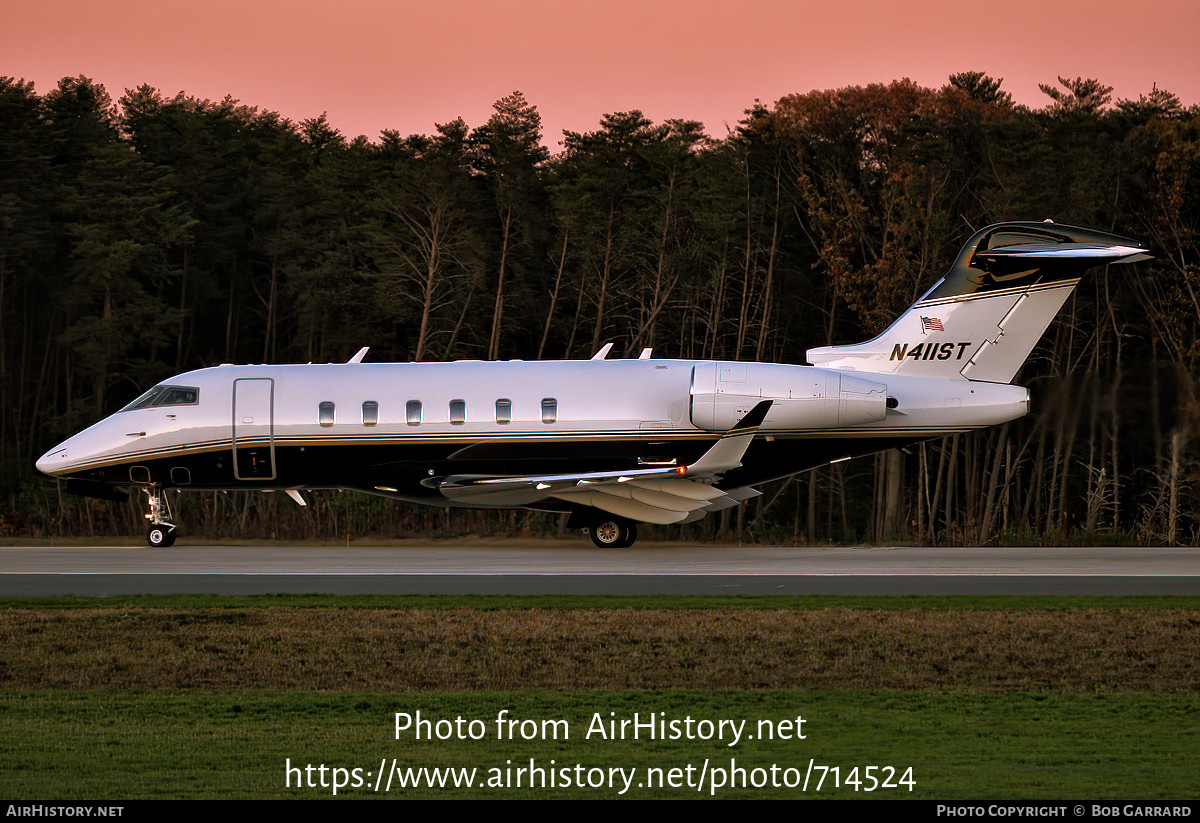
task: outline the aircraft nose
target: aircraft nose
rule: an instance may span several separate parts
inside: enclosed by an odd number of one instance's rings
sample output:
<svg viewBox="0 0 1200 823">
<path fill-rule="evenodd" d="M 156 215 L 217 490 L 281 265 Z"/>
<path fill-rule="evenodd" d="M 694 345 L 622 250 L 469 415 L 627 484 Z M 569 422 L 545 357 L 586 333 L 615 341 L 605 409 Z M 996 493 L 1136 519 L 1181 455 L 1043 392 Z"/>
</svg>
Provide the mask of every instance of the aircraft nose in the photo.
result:
<svg viewBox="0 0 1200 823">
<path fill-rule="evenodd" d="M 65 464 L 68 458 L 68 453 L 65 446 L 61 445 L 49 451 L 37 460 L 35 465 L 38 470 L 48 475 L 55 476 L 57 468 Z"/>
</svg>

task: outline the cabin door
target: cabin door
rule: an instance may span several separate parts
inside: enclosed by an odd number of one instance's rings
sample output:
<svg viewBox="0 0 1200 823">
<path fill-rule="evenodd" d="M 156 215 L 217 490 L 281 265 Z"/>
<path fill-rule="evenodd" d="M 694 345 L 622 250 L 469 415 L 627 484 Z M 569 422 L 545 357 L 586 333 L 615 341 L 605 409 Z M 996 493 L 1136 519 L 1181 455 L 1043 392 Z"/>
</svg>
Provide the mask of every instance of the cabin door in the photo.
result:
<svg viewBox="0 0 1200 823">
<path fill-rule="evenodd" d="M 233 391 L 232 438 L 234 477 L 239 480 L 275 480 L 273 409 L 273 378 L 243 378 L 234 381 Z"/>
</svg>

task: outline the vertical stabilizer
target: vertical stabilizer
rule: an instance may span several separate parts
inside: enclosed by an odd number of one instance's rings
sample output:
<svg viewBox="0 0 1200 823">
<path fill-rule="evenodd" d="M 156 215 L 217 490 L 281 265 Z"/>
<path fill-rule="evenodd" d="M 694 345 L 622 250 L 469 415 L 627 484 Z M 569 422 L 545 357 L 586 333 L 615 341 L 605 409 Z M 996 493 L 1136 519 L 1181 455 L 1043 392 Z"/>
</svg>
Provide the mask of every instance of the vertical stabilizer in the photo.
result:
<svg viewBox="0 0 1200 823">
<path fill-rule="evenodd" d="M 991 225 L 971 237 L 946 275 L 878 337 L 864 343 L 811 349 L 806 353 L 810 363 L 825 368 L 1010 383 L 1086 270 L 1099 265 L 1132 262 L 1149 258 L 1148 250 L 1130 239 L 1098 231 L 1044 222 L 1014 222 Z"/>
</svg>

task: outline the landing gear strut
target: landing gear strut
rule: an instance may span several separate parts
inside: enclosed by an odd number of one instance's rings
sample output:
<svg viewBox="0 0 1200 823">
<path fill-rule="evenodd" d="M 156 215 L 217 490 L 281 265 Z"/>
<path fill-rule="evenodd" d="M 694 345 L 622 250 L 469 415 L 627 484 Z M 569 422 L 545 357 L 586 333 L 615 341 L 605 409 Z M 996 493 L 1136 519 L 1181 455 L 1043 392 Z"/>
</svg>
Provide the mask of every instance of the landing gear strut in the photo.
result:
<svg viewBox="0 0 1200 823">
<path fill-rule="evenodd" d="M 167 517 L 173 517 L 167 499 L 156 486 L 151 486 L 148 492 L 149 501 L 148 510 L 143 516 L 150 522 L 147 534 L 147 542 L 152 547 L 170 547 L 175 541 L 175 534 L 176 526 L 164 519 L 164 512 Z"/>
<path fill-rule="evenodd" d="M 591 539 L 595 546 L 602 548 L 623 548 L 631 546 L 636 539 L 637 535 L 636 524 L 621 518 L 613 517 L 605 517 L 593 523 L 589 529 Z"/>
</svg>

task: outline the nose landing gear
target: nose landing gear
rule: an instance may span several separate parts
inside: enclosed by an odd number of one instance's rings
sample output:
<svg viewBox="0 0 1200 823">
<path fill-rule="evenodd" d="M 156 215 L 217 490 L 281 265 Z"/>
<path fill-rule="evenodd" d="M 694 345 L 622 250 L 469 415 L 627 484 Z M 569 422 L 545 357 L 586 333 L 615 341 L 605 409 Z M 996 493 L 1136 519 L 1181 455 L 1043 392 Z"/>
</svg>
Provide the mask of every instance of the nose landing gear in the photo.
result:
<svg viewBox="0 0 1200 823">
<path fill-rule="evenodd" d="M 173 517 L 168 500 L 156 486 L 151 486 L 148 490 L 149 503 L 148 510 L 143 516 L 150 522 L 147 534 L 147 542 L 152 547 L 170 547 L 175 541 L 176 526 L 164 519 L 164 511 L 167 517 Z"/>
</svg>

